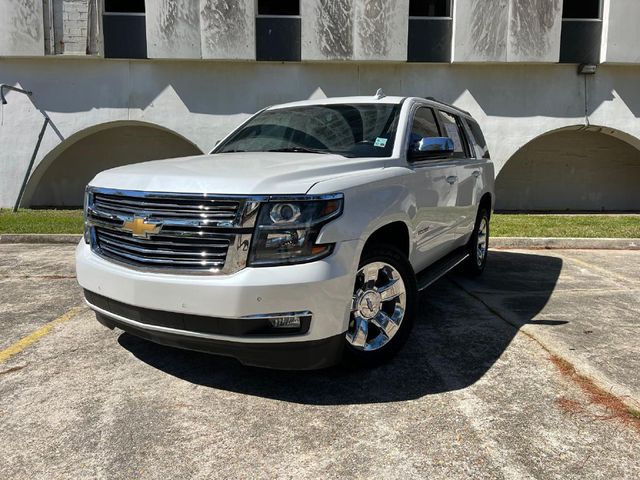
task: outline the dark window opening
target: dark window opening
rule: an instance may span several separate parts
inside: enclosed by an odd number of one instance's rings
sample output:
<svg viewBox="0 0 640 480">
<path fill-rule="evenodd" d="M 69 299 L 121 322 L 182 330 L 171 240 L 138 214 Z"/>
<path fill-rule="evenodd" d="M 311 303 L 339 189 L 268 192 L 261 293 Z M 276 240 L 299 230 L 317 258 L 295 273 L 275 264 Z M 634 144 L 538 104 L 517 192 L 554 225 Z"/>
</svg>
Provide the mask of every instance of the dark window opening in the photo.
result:
<svg viewBox="0 0 640 480">
<path fill-rule="evenodd" d="M 410 0 L 409 9 L 409 16 L 422 17 L 451 17 L 451 10 L 450 8 L 451 0 Z"/>
<path fill-rule="evenodd" d="M 258 15 L 273 15 L 296 16 L 300 15 L 300 11 L 299 0 L 258 0 Z"/>
<path fill-rule="evenodd" d="M 600 0 L 564 0 L 563 7 L 563 18 L 588 19 L 600 19 Z"/>
<path fill-rule="evenodd" d="M 105 0 L 103 21 L 104 53 L 105 58 L 137 58 L 142 59 L 147 58 L 146 31 L 145 4 L 144 0 Z"/>
<path fill-rule="evenodd" d="M 412 148 L 415 143 L 419 142 L 422 138 L 429 137 L 436 137 L 440 136 L 440 132 L 433 109 L 426 107 L 420 107 L 416 112 L 414 117 L 410 135 L 409 148 Z"/>
<path fill-rule="evenodd" d="M 144 0 L 105 0 L 104 9 L 105 13 L 145 13 L 145 4 Z"/>
<path fill-rule="evenodd" d="M 453 158 L 466 158 L 466 153 L 463 129 L 462 130 L 460 121 L 458 117 L 447 112 L 439 111 L 441 125 L 444 131 L 442 133 L 443 136 L 451 138 L 454 144 L 454 151 Z"/>
</svg>

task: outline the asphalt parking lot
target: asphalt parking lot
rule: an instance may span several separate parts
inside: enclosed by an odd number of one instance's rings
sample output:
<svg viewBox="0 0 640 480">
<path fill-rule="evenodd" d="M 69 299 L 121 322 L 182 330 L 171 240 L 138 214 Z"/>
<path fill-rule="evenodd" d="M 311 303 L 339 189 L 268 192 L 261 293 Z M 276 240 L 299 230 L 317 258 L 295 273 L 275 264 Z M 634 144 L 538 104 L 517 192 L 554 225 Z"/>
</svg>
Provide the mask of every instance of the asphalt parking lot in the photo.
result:
<svg viewBox="0 0 640 480">
<path fill-rule="evenodd" d="M 244 367 L 232 360 L 162 347 L 101 326 L 84 306 L 74 276 L 72 245 L 0 245 L 0 478 L 341 478 L 640 478 L 640 422 L 624 409 L 640 400 L 640 361 L 638 337 L 640 325 L 640 251 L 492 251 L 485 276 L 471 281 L 459 273 L 450 274 L 421 295 L 420 316 L 410 341 L 392 363 L 369 371 L 344 368 L 302 373 L 278 372 Z"/>
</svg>

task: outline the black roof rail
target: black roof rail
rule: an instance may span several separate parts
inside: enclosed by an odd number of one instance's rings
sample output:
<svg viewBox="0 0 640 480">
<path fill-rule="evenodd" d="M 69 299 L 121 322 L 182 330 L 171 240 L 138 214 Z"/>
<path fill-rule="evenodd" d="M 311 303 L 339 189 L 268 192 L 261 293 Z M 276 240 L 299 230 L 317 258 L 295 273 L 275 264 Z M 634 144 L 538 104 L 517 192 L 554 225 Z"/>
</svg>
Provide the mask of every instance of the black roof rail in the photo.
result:
<svg viewBox="0 0 640 480">
<path fill-rule="evenodd" d="M 469 112 L 462 109 L 453 105 L 446 103 L 437 99 L 433 97 L 429 96 L 430 97 L 425 97 L 425 99 L 435 102 L 448 107 L 452 109 L 456 110 L 469 116 L 472 116 Z"/>
</svg>

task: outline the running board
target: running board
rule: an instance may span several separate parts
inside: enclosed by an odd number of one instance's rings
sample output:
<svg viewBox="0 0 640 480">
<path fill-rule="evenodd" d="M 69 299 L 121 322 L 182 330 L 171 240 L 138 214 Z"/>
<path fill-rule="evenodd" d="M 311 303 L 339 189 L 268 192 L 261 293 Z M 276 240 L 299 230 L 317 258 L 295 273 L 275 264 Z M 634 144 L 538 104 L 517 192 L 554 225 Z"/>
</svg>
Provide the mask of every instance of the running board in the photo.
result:
<svg viewBox="0 0 640 480">
<path fill-rule="evenodd" d="M 465 260 L 469 257 L 469 254 L 466 247 L 461 247 L 436 262 L 418 274 L 417 274 L 416 278 L 418 290 L 421 291 L 427 288 Z"/>
</svg>

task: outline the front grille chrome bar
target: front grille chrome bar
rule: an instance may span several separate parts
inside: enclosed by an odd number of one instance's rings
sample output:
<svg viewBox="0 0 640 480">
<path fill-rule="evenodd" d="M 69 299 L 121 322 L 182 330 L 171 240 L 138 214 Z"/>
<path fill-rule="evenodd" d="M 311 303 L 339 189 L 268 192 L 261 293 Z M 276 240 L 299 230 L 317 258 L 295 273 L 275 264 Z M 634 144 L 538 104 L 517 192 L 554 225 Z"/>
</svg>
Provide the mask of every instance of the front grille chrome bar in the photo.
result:
<svg viewBox="0 0 640 480">
<path fill-rule="evenodd" d="M 198 194 L 187 194 L 118 190 L 88 187 L 85 220 L 90 231 L 91 248 L 99 256 L 135 269 L 166 273 L 205 274 L 230 274 L 238 271 L 246 266 L 254 226 L 262 198 Z M 151 226 L 148 231 L 135 232 L 136 226 Z"/>
</svg>

